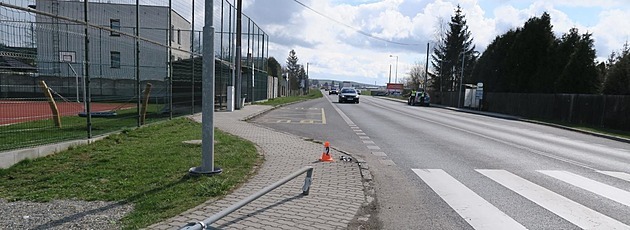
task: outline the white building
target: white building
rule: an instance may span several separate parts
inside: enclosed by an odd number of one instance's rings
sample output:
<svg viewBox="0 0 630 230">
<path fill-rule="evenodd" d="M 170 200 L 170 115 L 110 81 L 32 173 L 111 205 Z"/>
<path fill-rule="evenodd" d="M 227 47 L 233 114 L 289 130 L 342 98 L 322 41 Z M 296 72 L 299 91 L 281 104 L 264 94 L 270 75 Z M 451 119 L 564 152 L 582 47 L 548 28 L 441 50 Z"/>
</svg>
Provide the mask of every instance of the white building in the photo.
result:
<svg viewBox="0 0 630 230">
<path fill-rule="evenodd" d="M 169 41 L 173 48 L 180 49 L 185 51 L 172 50 L 172 59 L 176 60 L 190 57 L 191 23 L 176 12 L 164 6 L 154 6 L 140 5 L 139 10 L 140 37 L 156 42 L 162 45 L 139 40 L 140 79 L 164 81 L 168 75 L 168 67 Z M 46 16 L 36 15 L 37 44 L 37 63 L 39 75 L 69 76 L 67 77 L 83 76 L 83 66 L 85 50 L 84 31 L 84 25 L 78 23 Z M 136 79 L 136 39 L 122 34 L 96 28 L 90 26 L 89 32 L 89 73 L 91 78 L 112 79 Z M 89 23 L 130 34 L 135 34 L 136 24 L 136 5 L 131 4 L 95 3 L 89 2 L 88 7 Z M 84 2 L 80 1 L 36 0 L 36 10 L 46 12 L 73 19 L 84 21 Z M 172 18 L 169 24 L 169 13 Z"/>
</svg>

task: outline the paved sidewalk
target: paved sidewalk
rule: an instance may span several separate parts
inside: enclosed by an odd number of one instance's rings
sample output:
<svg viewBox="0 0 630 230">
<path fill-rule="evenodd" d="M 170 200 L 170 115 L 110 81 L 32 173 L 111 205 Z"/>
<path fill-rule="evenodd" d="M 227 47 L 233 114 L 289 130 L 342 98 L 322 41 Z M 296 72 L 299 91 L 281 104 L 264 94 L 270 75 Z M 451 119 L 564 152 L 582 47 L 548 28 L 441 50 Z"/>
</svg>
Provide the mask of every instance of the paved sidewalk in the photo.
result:
<svg viewBox="0 0 630 230">
<path fill-rule="evenodd" d="M 264 157 L 264 162 L 258 172 L 243 185 L 232 193 L 219 200 L 210 200 L 199 206 L 166 221 L 147 227 L 151 229 L 178 229 L 187 223 L 201 221 L 263 188 L 304 167 L 310 165 L 314 167 L 312 184 L 309 196 L 300 195 L 305 175 L 300 176 L 225 217 L 211 226 L 215 228 L 238 229 L 345 229 L 355 217 L 361 205 L 367 204 L 360 170 L 356 162 L 343 162 L 338 160 L 341 153 L 331 149 L 335 162 L 329 163 L 317 162 L 323 150 L 323 145 L 309 141 L 293 135 L 279 132 L 243 121 L 243 120 L 272 108 L 271 106 L 250 105 L 233 112 L 214 112 L 215 127 L 253 142 L 258 146 Z M 197 114 L 192 117 L 201 123 L 201 114 Z M 215 157 L 220 157 L 221 152 L 215 152 Z M 224 172 L 230 170 L 223 168 Z"/>
</svg>

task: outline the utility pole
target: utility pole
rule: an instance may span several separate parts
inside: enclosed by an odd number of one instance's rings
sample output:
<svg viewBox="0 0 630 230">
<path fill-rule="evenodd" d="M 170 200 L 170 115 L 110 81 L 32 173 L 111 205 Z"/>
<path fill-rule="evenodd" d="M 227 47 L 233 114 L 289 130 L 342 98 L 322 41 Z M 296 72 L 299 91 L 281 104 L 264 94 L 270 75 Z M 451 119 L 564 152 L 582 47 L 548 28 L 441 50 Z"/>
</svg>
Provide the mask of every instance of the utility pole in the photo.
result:
<svg viewBox="0 0 630 230">
<path fill-rule="evenodd" d="M 215 167 L 214 162 L 214 125 L 213 121 L 214 117 L 214 109 L 215 79 L 214 75 L 215 71 L 214 54 L 214 35 L 215 33 L 213 25 L 213 0 L 205 0 L 205 22 L 203 30 L 203 42 L 204 46 L 203 51 L 202 80 L 203 84 L 202 93 L 203 97 L 202 104 L 202 162 L 201 166 L 189 168 L 189 174 L 194 175 L 206 175 L 211 176 L 222 172 L 221 168 Z"/>
<path fill-rule="evenodd" d="M 460 78 L 459 86 L 458 101 L 458 108 L 461 108 L 461 100 L 462 100 L 461 96 L 462 88 L 462 84 L 464 75 L 464 71 L 465 53 L 465 47 L 462 51 L 462 68 Z"/>
<path fill-rule="evenodd" d="M 241 81 L 242 83 L 241 60 L 241 51 L 242 29 L 242 0 L 237 0 L 236 11 L 236 49 L 235 62 L 236 80 L 235 84 L 236 90 L 236 104 L 235 109 L 240 110 L 242 106 L 241 103 L 242 99 L 241 90 L 242 86 Z M 207 3 L 210 0 L 206 0 Z"/>
</svg>

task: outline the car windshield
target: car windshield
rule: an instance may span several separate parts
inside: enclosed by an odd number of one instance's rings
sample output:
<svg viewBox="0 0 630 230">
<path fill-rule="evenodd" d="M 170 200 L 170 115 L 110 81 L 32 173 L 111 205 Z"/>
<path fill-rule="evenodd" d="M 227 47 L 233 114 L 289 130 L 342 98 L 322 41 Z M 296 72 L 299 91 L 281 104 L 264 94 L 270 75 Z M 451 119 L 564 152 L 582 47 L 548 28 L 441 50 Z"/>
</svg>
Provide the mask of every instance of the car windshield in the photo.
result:
<svg viewBox="0 0 630 230">
<path fill-rule="evenodd" d="M 353 89 L 342 89 L 341 93 L 355 93 L 357 92 Z"/>
</svg>

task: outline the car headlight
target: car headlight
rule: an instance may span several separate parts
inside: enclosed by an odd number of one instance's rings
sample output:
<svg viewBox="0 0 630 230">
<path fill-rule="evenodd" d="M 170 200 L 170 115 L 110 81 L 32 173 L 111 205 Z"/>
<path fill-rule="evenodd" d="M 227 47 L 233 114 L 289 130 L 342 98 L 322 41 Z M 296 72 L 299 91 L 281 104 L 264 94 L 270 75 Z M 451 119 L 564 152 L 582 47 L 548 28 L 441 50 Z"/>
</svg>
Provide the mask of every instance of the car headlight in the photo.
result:
<svg viewBox="0 0 630 230">
<path fill-rule="evenodd" d="M 340 95 L 340 97 L 345 98 L 345 95 Z"/>
</svg>

